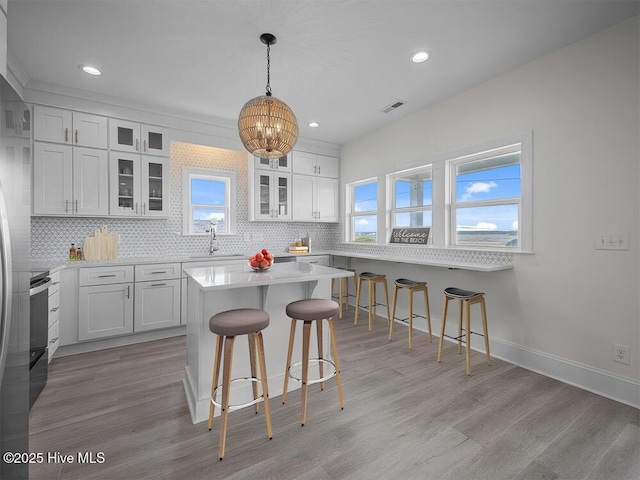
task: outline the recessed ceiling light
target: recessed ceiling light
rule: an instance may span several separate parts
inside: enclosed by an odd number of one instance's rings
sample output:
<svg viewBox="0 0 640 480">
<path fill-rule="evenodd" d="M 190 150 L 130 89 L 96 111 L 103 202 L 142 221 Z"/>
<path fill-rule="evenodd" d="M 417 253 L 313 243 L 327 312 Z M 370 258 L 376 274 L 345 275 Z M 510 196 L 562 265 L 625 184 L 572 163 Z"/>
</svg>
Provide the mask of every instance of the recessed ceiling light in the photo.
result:
<svg viewBox="0 0 640 480">
<path fill-rule="evenodd" d="M 317 122 L 310 122 L 308 125 L 309 127 L 314 128 L 319 127 L 320 124 Z"/>
<path fill-rule="evenodd" d="M 101 71 L 94 67 L 89 65 L 78 65 L 78 68 L 82 70 L 84 72 L 90 75 L 97 76 L 101 75 Z"/>
<path fill-rule="evenodd" d="M 426 51 L 418 51 L 411 55 L 411 61 L 415 63 L 421 63 L 426 61 L 430 56 L 430 52 Z"/>
</svg>

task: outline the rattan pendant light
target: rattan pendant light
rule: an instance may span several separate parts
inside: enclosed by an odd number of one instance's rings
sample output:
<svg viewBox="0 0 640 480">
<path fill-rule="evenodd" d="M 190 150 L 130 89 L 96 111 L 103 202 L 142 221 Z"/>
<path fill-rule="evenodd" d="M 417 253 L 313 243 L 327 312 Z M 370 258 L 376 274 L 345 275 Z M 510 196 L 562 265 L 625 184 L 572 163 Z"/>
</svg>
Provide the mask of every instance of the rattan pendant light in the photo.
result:
<svg viewBox="0 0 640 480">
<path fill-rule="evenodd" d="M 246 149 L 254 155 L 261 158 L 279 158 L 288 154 L 297 142 L 298 128 L 296 116 L 290 108 L 282 101 L 272 96 L 270 84 L 270 46 L 276 43 L 277 39 L 273 34 L 265 33 L 260 36 L 260 40 L 267 46 L 267 77 L 266 94 L 249 100 L 243 107 L 238 117 L 238 129 L 241 140 Z"/>
</svg>

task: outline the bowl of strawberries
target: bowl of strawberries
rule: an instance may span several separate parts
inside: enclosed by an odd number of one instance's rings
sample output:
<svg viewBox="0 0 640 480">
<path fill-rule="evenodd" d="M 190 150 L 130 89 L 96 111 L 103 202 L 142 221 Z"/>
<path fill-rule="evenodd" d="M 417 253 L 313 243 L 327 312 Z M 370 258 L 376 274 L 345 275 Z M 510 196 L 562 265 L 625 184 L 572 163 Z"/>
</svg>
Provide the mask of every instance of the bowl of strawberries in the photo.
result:
<svg viewBox="0 0 640 480">
<path fill-rule="evenodd" d="M 249 257 L 249 265 L 254 271 L 261 272 L 265 271 L 269 269 L 273 263 L 274 255 L 267 250 L 268 249 L 263 248 L 262 250 L 253 255 Z"/>
</svg>

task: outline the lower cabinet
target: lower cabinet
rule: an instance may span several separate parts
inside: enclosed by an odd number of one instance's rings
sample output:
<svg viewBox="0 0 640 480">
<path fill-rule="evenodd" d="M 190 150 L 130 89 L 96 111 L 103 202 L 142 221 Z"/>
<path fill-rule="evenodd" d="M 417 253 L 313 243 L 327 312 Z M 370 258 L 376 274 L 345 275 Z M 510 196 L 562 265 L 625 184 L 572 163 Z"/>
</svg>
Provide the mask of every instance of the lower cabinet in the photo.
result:
<svg viewBox="0 0 640 480">
<path fill-rule="evenodd" d="M 181 290 L 180 279 L 173 279 L 169 280 L 140 282 L 135 283 L 134 329 L 136 332 L 145 331 L 168 327 L 179 326 L 181 314 L 180 309 Z"/>
<path fill-rule="evenodd" d="M 124 283 L 122 284 L 113 284 L 89 286 L 81 286 L 79 298 L 79 340 L 88 340 L 133 333 L 133 315 L 134 311 L 133 294 L 133 283 Z"/>
<path fill-rule="evenodd" d="M 59 347 L 60 341 L 60 320 L 60 272 L 58 271 L 50 275 L 52 283 L 49 289 L 49 299 L 48 303 L 49 307 L 48 320 L 48 362 L 50 362 Z"/>
</svg>

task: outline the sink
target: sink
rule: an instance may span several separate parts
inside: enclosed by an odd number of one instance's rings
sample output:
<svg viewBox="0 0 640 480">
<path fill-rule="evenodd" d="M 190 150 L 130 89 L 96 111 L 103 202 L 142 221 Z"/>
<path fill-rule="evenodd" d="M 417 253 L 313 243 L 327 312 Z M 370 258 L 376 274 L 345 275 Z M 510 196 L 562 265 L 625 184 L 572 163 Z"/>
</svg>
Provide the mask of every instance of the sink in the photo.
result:
<svg viewBox="0 0 640 480">
<path fill-rule="evenodd" d="M 231 255 L 199 255 L 187 257 L 192 260 L 207 260 L 216 261 L 223 260 L 240 259 L 249 258 L 244 255 L 240 254 L 235 254 Z"/>
</svg>

